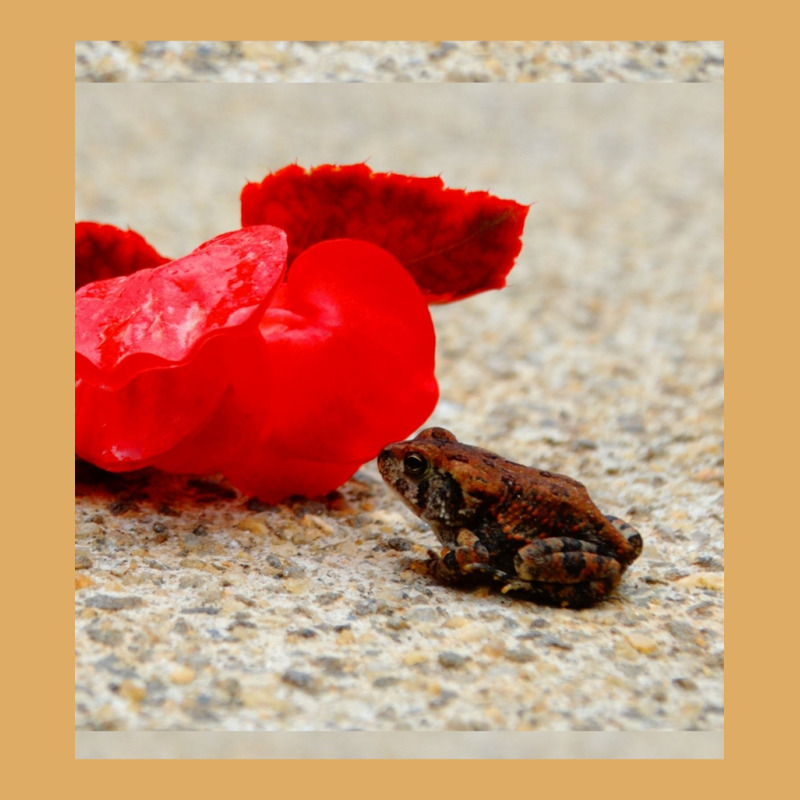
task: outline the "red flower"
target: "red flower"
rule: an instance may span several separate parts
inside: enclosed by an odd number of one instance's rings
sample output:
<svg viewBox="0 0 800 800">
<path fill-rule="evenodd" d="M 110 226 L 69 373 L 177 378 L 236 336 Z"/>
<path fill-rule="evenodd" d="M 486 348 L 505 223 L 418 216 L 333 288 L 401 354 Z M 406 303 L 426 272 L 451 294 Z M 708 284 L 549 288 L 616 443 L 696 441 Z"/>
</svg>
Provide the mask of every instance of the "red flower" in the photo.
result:
<svg viewBox="0 0 800 800">
<path fill-rule="evenodd" d="M 319 495 L 337 487 L 390 441 L 406 437 L 431 414 L 439 393 L 434 376 L 434 331 L 426 303 L 490 288 L 503 281 L 519 248 L 518 233 L 512 238 L 506 222 L 486 222 L 504 215 L 520 230 L 527 208 L 482 194 L 484 211 L 476 212 L 476 196 L 442 190 L 440 180 L 374 175 L 359 165 L 340 169 L 324 168 L 296 175 L 295 197 L 286 187 L 287 170 L 280 171 L 281 206 L 269 199 L 270 177 L 256 187 L 263 214 L 280 216 L 289 236 L 273 224 L 256 224 L 216 237 L 179 260 L 168 262 L 137 234 L 89 222 L 76 225 L 76 337 L 76 454 L 104 469 L 122 471 L 148 466 L 196 474 L 222 472 L 238 489 L 272 502 L 294 494 Z M 306 179 L 342 174 L 349 179 L 338 195 L 328 179 L 315 196 Z M 506 241 L 487 277 L 489 243 Z M 471 268 L 456 273 L 450 255 L 459 252 Z M 246 200 L 252 183 L 243 192 L 243 218 L 249 219 L 255 207 Z M 392 202 L 397 215 L 417 222 L 389 220 Z M 415 226 L 415 241 L 406 240 Z M 460 202 L 464 219 L 457 220 Z"/>
<path fill-rule="evenodd" d="M 388 441 L 406 436 L 432 413 L 438 393 L 434 375 L 434 334 L 429 312 L 414 281 L 389 253 L 365 242 L 343 240 L 324 242 L 303 253 L 283 282 L 286 248 L 284 232 L 270 226 L 254 226 L 217 237 L 187 256 L 159 267 L 85 285 L 76 294 L 76 453 L 102 468 L 117 471 L 153 466 L 177 472 L 223 472 L 239 489 L 273 502 L 293 494 L 318 495 L 339 486 Z"/>
</svg>

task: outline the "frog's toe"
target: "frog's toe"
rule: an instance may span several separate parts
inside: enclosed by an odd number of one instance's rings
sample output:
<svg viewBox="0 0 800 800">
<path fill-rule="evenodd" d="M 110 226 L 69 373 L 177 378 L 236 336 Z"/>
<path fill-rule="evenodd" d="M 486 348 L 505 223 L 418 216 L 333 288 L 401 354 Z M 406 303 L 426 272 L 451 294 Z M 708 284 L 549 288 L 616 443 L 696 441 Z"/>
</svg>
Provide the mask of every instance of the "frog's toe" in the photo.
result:
<svg viewBox="0 0 800 800">
<path fill-rule="evenodd" d="M 643 541 L 641 535 L 636 528 L 626 521 L 613 515 L 605 515 L 607 520 L 625 537 L 627 542 L 634 552 L 633 558 L 636 558 L 641 552 L 643 545 Z"/>
<path fill-rule="evenodd" d="M 466 574 L 479 575 L 484 575 L 493 579 L 503 581 L 508 581 L 509 577 L 508 573 L 481 562 L 474 562 L 462 565 L 461 570 Z"/>
<path fill-rule="evenodd" d="M 506 581 L 500 591 L 504 594 L 513 591 L 523 591 L 528 592 L 532 591 L 534 586 L 531 582 L 518 579 L 505 580 Z"/>
</svg>

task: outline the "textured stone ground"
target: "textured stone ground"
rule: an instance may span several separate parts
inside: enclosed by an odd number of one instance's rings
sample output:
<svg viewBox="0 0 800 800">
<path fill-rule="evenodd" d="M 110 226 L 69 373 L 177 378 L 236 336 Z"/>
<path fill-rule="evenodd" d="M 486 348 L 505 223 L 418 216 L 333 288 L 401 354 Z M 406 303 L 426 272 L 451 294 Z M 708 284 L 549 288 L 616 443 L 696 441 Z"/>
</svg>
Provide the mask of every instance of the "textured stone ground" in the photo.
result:
<svg viewBox="0 0 800 800">
<path fill-rule="evenodd" d="M 434 309 L 442 399 L 431 421 L 505 456 L 582 479 L 602 510 L 625 517 L 642 532 L 646 545 L 612 601 L 584 612 L 549 609 L 500 595 L 441 588 L 414 567 L 436 539 L 392 494 L 369 463 L 335 497 L 265 508 L 217 481 L 144 474 L 103 486 L 84 473 L 76 501 L 76 726 L 80 730 L 424 731 L 723 730 L 723 86 L 719 84 L 559 85 L 303 85 L 77 84 L 76 218 L 131 225 L 163 252 L 177 256 L 238 223 L 238 193 L 243 183 L 296 160 L 303 165 L 368 160 L 373 169 L 440 175 L 450 185 L 536 203 L 528 217 L 524 248 L 506 289 Z"/>
</svg>

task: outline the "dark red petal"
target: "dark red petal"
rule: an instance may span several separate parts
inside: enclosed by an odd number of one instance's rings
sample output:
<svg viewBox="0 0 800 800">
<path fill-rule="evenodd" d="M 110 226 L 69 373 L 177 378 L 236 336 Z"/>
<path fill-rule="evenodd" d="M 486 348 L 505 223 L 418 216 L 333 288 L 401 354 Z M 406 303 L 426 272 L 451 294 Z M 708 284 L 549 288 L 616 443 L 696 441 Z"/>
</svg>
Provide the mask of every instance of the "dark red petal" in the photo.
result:
<svg viewBox="0 0 800 800">
<path fill-rule="evenodd" d="M 241 195 L 243 225 L 272 224 L 287 230 L 289 245 L 289 264 L 309 246 L 326 239 L 351 238 L 375 243 L 393 254 L 413 276 L 429 302 L 448 302 L 489 289 L 502 288 L 521 248 L 521 235 L 529 207 L 482 192 L 446 189 L 439 177 L 419 178 L 391 173 L 373 173 L 365 164 L 343 166 L 324 165 L 308 171 L 294 164 L 267 176 L 261 183 L 247 183 Z"/>
<path fill-rule="evenodd" d="M 169 261 L 152 248 L 140 234 L 130 230 L 123 230 L 111 225 L 105 225 L 93 222 L 77 222 L 75 226 L 75 289 L 93 281 L 126 275 L 141 269 L 159 266 Z"/>
<path fill-rule="evenodd" d="M 256 226 L 223 234 L 202 245 L 189 255 L 156 268 L 139 270 L 129 275 L 88 284 L 77 291 L 75 298 L 76 330 L 76 374 L 105 389 L 118 389 L 144 370 L 176 366 L 190 359 L 204 340 L 226 330 L 256 325 L 283 275 L 286 255 L 285 232 L 270 226 Z"/>
<path fill-rule="evenodd" d="M 400 264 L 386 251 L 362 241 L 332 240 L 313 246 L 297 259 L 261 323 L 273 382 L 270 390 L 268 421 L 255 443 L 250 441 L 234 462 L 221 469 L 236 487 L 272 502 L 292 494 L 319 495 L 339 486 L 363 463 L 376 456 L 385 443 L 404 438 L 427 419 L 435 405 L 439 393 L 434 374 L 435 337 L 430 314 L 417 286 Z"/>
</svg>

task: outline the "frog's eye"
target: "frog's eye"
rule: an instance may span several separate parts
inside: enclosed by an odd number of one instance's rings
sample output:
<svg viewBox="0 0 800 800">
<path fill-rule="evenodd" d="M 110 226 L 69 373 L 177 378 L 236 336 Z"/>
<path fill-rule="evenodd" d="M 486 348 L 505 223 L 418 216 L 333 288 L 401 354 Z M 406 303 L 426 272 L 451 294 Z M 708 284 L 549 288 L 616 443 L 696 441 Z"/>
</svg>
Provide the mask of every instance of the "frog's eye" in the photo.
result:
<svg viewBox="0 0 800 800">
<path fill-rule="evenodd" d="M 427 461 L 422 455 L 412 452 L 405 455 L 403 459 L 403 464 L 405 473 L 412 478 L 416 478 L 421 476 L 426 472 L 428 465 Z"/>
</svg>

